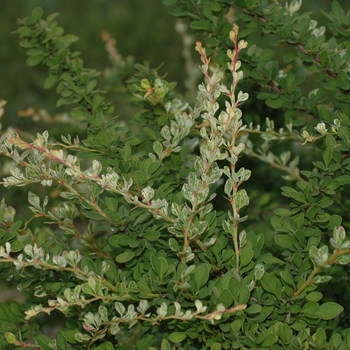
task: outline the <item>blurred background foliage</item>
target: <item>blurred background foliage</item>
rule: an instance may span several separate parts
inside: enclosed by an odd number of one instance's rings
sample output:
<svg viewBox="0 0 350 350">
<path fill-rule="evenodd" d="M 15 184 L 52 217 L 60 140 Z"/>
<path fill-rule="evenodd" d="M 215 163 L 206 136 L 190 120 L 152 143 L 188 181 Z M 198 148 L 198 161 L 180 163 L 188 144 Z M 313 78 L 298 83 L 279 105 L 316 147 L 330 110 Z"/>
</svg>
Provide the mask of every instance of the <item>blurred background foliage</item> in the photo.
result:
<svg viewBox="0 0 350 350">
<path fill-rule="evenodd" d="M 46 15 L 59 11 L 58 24 L 63 27 L 67 33 L 76 34 L 80 39 L 72 47 L 81 52 L 86 67 L 94 68 L 100 71 L 111 65 L 101 35 L 102 31 L 106 31 L 117 40 L 117 48 L 122 57 L 133 56 L 135 63 L 142 63 L 147 60 L 153 69 L 163 63 L 160 74 L 168 73 L 167 80 L 178 82 L 178 88 L 181 93 L 185 93 L 184 86 L 184 60 L 181 54 L 183 48 L 180 35 L 174 30 L 176 19 L 169 14 L 170 8 L 163 6 L 161 0 L 78 0 L 74 1 L 68 0 L 11 0 L 2 2 L 0 14 L 0 36 L 2 45 L 0 47 L 0 98 L 7 100 L 6 114 L 1 123 L 6 127 L 10 125 L 25 129 L 33 123 L 29 119 L 18 118 L 17 114 L 19 110 L 25 110 L 30 107 L 35 109 L 44 108 L 50 113 L 64 112 L 64 107 L 56 108 L 57 95 L 54 88 L 47 90 L 43 89 L 43 84 L 47 74 L 46 68 L 39 65 L 33 69 L 25 65 L 26 56 L 23 49 L 19 46 L 17 36 L 10 33 L 17 28 L 15 19 L 28 15 L 34 7 L 41 6 Z M 331 7 L 331 0 L 320 0 L 316 1 L 304 1 L 301 12 L 312 11 L 311 18 L 317 20 L 321 26 L 327 20 L 320 10 L 327 12 Z M 276 41 L 270 36 L 260 36 L 259 43 L 264 47 L 275 47 Z M 126 111 L 116 105 L 116 112 L 126 119 L 130 116 L 122 114 Z M 339 0 L 345 10 L 350 9 L 350 3 L 346 0 Z M 274 58 L 281 62 L 285 51 L 277 52 Z M 115 101 L 112 91 L 108 97 Z M 105 83 L 101 78 L 101 87 Z"/>
<path fill-rule="evenodd" d="M 46 16 L 51 13 L 59 12 L 58 23 L 64 28 L 66 33 L 73 34 L 79 36 L 79 41 L 74 44 L 73 49 L 80 51 L 86 67 L 94 68 L 99 71 L 103 71 L 107 67 L 111 66 L 101 34 L 104 30 L 116 39 L 119 53 L 123 56 L 133 56 L 135 62 L 142 63 L 147 59 L 153 68 L 165 62 L 162 73 L 168 71 L 170 80 L 181 80 L 181 73 L 183 65 L 183 60 L 181 56 L 181 38 L 174 30 L 175 19 L 168 13 L 169 9 L 162 5 L 160 0 L 149 0 L 145 1 L 133 0 L 86 0 L 82 1 L 56 0 L 45 1 L 41 0 L 12 0 L 2 2 L 2 8 L 0 12 L 0 35 L 2 44 L 0 48 L 0 97 L 8 101 L 6 108 L 6 115 L 2 122 L 4 126 L 10 125 L 26 129 L 31 122 L 17 117 L 18 110 L 25 110 L 31 106 L 35 109 L 44 108 L 50 113 L 64 112 L 64 107 L 58 109 L 55 107 L 57 100 L 57 95 L 54 88 L 46 90 L 42 87 L 47 75 L 47 69 L 40 65 L 32 69 L 25 65 L 26 56 L 23 49 L 19 46 L 18 37 L 10 33 L 16 29 L 16 19 L 28 15 L 34 7 L 38 6 L 42 7 Z M 120 109 L 116 105 L 116 113 L 121 115 Z M 105 82 L 100 79 L 102 87 Z M 109 94 L 112 99 L 114 94 Z"/>
</svg>

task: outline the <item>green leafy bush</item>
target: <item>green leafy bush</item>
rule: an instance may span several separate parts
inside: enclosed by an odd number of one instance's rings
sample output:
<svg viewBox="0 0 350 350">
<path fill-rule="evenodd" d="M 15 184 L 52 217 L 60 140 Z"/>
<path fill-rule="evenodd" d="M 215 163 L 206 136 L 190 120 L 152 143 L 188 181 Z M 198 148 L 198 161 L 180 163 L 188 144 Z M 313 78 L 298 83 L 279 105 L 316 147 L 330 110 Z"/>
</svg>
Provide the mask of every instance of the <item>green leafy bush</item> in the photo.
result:
<svg viewBox="0 0 350 350">
<path fill-rule="evenodd" d="M 195 48 L 200 58 L 203 81 L 198 88 L 197 102 L 191 105 L 175 91 L 175 84 L 167 81 L 147 64 L 134 66 L 118 56 L 109 75 L 110 83 L 124 87 L 125 79 L 139 109 L 132 120 L 123 121 L 113 116 L 113 107 L 96 87 L 97 71 L 85 68 L 78 52 L 70 51 L 70 45 L 78 38 L 59 27 L 54 13 L 43 20 L 41 8 L 35 8 L 29 17 L 18 20 L 20 43 L 28 55 L 27 65 L 47 65 L 49 74 L 44 88 L 56 87 L 60 97 L 57 106 L 74 104 L 69 117 L 84 130 L 80 137 L 65 135 L 58 142 L 46 131 L 30 141 L 25 133 L 9 131 L 1 134 L 0 155 L 10 158 L 14 165 L 2 184 L 7 187 L 32 185 L 27 197 L 33 216 L 21 221 L 13 208 L 1 201 L 0 266 L 3 275 L 16 282 L 25 299 L 23 304 L 12 302 L 0 304 L 0 346 L 5 349 L 28 347 L 43 349 L 287 349 L 350 349 L 348 268 L 350 260 L 350 243 L 345 229 L 349 227 L 350 139 L 349 100 L 349 37 L 350 19 L 337 2 L 333 2 L 331 13 L 325 13 L 331 34 L 328 38 L 308 13 L 299 14 L 301 0 L 283 6 L 276 1 L 256 0 L 220 0 L 196 2 L 188 0 L 164 0 L 165 5 L 173 5 L 172 14 L 189 22 L 192 34 L 199 34 L 203 43 L 197 41 Z M 57 322 L 57 335 L 54 340 L 46 334 L 43 325 Z M 189 39 L 184 22 L 178 22 L 184 39 Z M 192 76 L 187 79 L 189 90 L 197 73 L 188 69 Z M 283 55 L 283 63 L 272 59 L 275 53 Z M 186 57 L 190 68 L 190 52 L 187 46 Z M 270 49 L 270 37 L 277 46 Z"/>
</svg>

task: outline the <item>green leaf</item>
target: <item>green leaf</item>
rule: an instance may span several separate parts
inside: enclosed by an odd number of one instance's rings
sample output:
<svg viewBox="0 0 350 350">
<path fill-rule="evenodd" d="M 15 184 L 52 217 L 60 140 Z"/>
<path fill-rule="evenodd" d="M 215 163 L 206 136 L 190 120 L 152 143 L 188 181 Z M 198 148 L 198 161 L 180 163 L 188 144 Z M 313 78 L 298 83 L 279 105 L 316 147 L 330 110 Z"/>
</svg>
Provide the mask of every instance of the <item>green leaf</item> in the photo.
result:
<svg viewBox="0 0 350 350">
<path fill-rule="evenodd" d="M 282 271 L 281 270 L 280 275 L 285 282 L 294 288 L 295 288 L 295 284 L 293 279 L 290 273 L 286 271 Z"/>
<path fill-rule="evenodd" d="M 95 220 L 103 220 L 105 219 L 102 215 L 95 211 L 94 210 L 82 209 L 81 212 L 88 218 Z"/>
<path fill-rule="evenodd" d="M 194 279 L 196 287 L 196 291 L 199 291 L 207 282 L 209 278 L 210 269 L 210 265 L 206 264 L 197 264 L 194 273 Z"/>
<path fill-rule="evenodd" d="M 306 299 L 309 301 L 314 302 L 316 302 L 322 299 L 323 296 L 322 293 L 315 291 L 312 292 L 306 295 Z"/>
<path fill-rule="evenodd" d="M 319 304 L 315 302 L 309 302 L 305 304 L 304 305 L 300 312 L 306 314 L 306 315 L 315 316 L 319 309 Z"/>
<path fill-rule="evenodd" d="M 22 250 L 24 246 L 22 242 L 17 240 L 13 242 L 11 242 L 11 252 L 15 253 L 18 252 L 22 251 Z"/>
<path fill-rule="evenodd" d="M 143 130 L 146 134 L 151 140 L 156 141 L 160 139 L 160 135 L 159 137 L 154 130 L 148 127 L 144 127 Z"/>
<path fill-rule="evenodd" d="M 126 250 L 126 251 L 118 255 L 117 256 L 115 259 L 118 263 L 124 263 L 129 261 L 133 259 L 135 255 L 133 251 L 131 250 Z"/>
<path fill-rule="evenodd" d="M 240 304 L 244 304 L 248 303 L 250 296 L 250 290 L 248 286 L 245 286 L 239 290 L 238 298 L 237 302 Z"/>
<path fill-rule="evenodd" d="M 187 337 L 186 333 L 182 332 L 174 332 L 169 335 L 169 340 L 174 343 L 180 343 Z"/>
<path fill-rule="evenodd" d="M 267 253 L 267 254 L 262 255 L 262 257 L 261 257 L 263 262 L 271 264 L 284 264 L 284 262 L 282 260 L 271 255 L 271 253 Z"/>
<path fill-rule="evenodd" d="M 30 56 L 38 56 L 43 55 L 43 51 L 40 49 L 30 49 L 27 51 L 27 55 Z"/>
<path fill-rule="evenodd" d="M 251 247 L 251 242 L 249 242 L 241 249 L 240 260 L 240 267 L 242 267 L 246 266 L 250 263 L 253 258 L 254 254 L 254 252 Z"/>
<path fill-rule="evenodd" d="M 221 303 L 227 308 L 231 307 L 234 301 L 234 298 L 232 294 L 229 290 L 225 288 L 225 289 L 222 290 L 219 297 L 219 302 Z"/>
<path fill-rule="evenodd" d="M 211 30 L 212 25 L 211 22 L 208 20 L 200 20 L 196 21 L 192 21 L 190 25 L 192 29 L 208 31 L 209 33 Z"/>
<path fill-rule="evenodd" d="M 340 5 L 339 2 L 335 1 L 333 1 L 332 4 L 332 11 L 335 16 L 340 20 L 338 21 L 342 21 L 344 20 L 346 15 L 344 11 Z"/>
<path fill-rule="evenodd" d="M 329 341 L 329 348 L 332 349 L 341 349 L 340 344 L 341 346 L 342 340 L 342 338 L 340 334 L 334 331 Z"/>
<path fill-rule="evenodd" d="M 75 338 L 75 334 L 79 332 L 79 330 L 77 329 L 73 329 L 63 328 L 65 329 L 61 329 L 60 332 L 64 338 L 68 341 L 68 343 L 72 344 L 76 344 L 77 342 Z"/>
<path fill-rule="evenodd" d="M 160 235 L 160 233 L 156 231 L 148 231 L 143 235 L 143 239 L 144 238 L 149 241 L 152 242 L 157 241 L 159 239 Z"/>
<path fill-rule="evenodd" d="M 296 89 L 297 84 L 296 81 L 294 73 L 288 72 L 285 78 L 286 88 L 287 92 L 291 93 L 292 92 Z"/>
<path fill-rule="evenodd" d="M 285 323 L 281 325 L 279 329 L 279 335 L 282 340 L 284 344 L 289 344 L 291 341 L 293 334 L 292 330 L 289 326 L 289 325 Z"/>
<path fill-rule="evenodd" d="M 67 350 L 68 348 L 66 339 L 65 339 L 61 333 L 61 331 L 58 331 L 57 336 L 57 344 L 59 349 L 62 350 Z"/>
<path fill-rule="evenodd" d="M 336 303 L 332 302 L 327 302 L 319 306 L 318 310 L 315 314 L 315 316 L 317 316 L 324 320 L 330 320 L 336 317 L 341 313 L 343 312 L 344 308 L 340 305 Z"/>
<path fill-rule="evenodd" d="M 28 57 L 27 61 L 26 59 L 26 64 L 29 66 L 35 66 L 39 64 L 43 59 L 43 56 L 42 55 L 38 55 L 36 56 L 32 56 Z"/>
<path fill-rule="evenodd" d="M 290 236 L 288 235 L 281 234 L 277 234 L 275 237 L 275 240 L 278 245 L 284 248 L 286 248 L 288 249 L 293 247 L 294 245 L 292 240 Z"/>
<path fill-rule="evenodd" d="M 110 342 L 105 342 L 103 343 L 96 348 L 96 350 L 114 350 L 114 347 L 112 343 Z"/>
<path fill-rule="evenodd" d="M 328 168 L 331 161 L 332 161 L 333 149 L 334 148 L 328 147 L 323 153 L 323 160 L 325 164 L 326 168 Z"/>
<path fill-rule="evenodd" d="M 33 22 L 33 24 L 37 23 L 40 19 L 42 17 L 43 11 L 41 7 L 37 7 L 33 9 L 31 14 Z"/>
<path fill-rule="evenodd" d="M 57 76 L 51 75 L 45 80 L 44 84 L 44 88 L 47 89 L 48 89 L 54 86 L 58 80 Z"/>
<path fill-rule="evenodd" d="M 151 256 L 151 258 L 150 259 L 152 268 L 156 274 L 161 280 L 168 269 L 168 265 L 167 260 L 163 257 Z"/>
<path fill-rule="evenodd" d="M 217 342 L 215 343 L 211 346 L 210 350 L 221 350 L 222 348 L 220 344 L 220 343 Z"/>
<path fill-rule="evenodd" d="M 79 37 L 75 36 L 77 35 L 70 34 L 68 34 L 64 36 L 64 40 L 65 42 L 70 44 L 71 43 L 79 40 Z"/>
<path fill-rule="evenodd" d="M 281 108 L 285 103 L 286 101 L 282 98 L 278 98 L 274 99 L 270 97 L 265 101 L 266 105 L 272 108 L 277 109 Z"/>
<path fill-rule="evenodd" d="M 265 349 L 270 347 L 274 344 L 276 343 L 276 336 L 274 334 L 270 334 L 266 336 L 264 340 L 260 345 L 265 348 Z"/>
<path fill-rule="evenodd" d="M 43 350 L 50 350 L 52 349 L 51 345 L 50 345 L 52 341 L 48 336 L 41 334 L 37 335 L 35 335 L 34 338 L 35 340 L 38 344 Z"/>
<path fill-rule="evenodd" d="M 82 121 L 86 120 L 86 116 L 84 112 L 80 109 L 75 109 L 71 110 L 70 114 L 72 118 L 78 121 Z"/>
<path fill-rule="evenodd" d="M 253 304 L 249 306 L 245 311 L 245 313 L 250 314 L 257 314 L 261 312 L 262 308 L 262 306 L 257 304 Z"/>
<path fill-rule="evenodd" d="M 14 334 L 10 332 L 6 332 L 5 334 L 5 338 L 8 343 L 11 344 L 15 343 L 16 342 L 16 338 Z"/>
<path fill-rule="evenodd" d="M 276 296 L 278 300 L 280 298 L 282 290 L 282 285 L 279 279 L 274 275 L 270 273 L 265 273 L 261 281 L 263 288 L 268 292 Z"/>
<path fill-rule="evenodd" d="M 168 341 L 164 338 L 163 339 L 161 343 L 161 350 L 171 350 L 171 347 Z"/>
<path fill-rule="evenodd" d="M 304 203 L 306 203 L 307 202 L 305 197 L 302 193 L 297 191 L 294 189 L 293 188 L 284 186 L 284 187 L 280 188 L 282 189 L 282 195 L 287 196 L 285 197 L 290 197 L 294 199 L 299 202 Z"/>
<path fill-rule="evenodd" d="M 291 211 L 284 208 L 279 208 L 275 210 L 274 213 L 279 216 L 287 217 L 291 216 Z"/>
<path fill-rule="evenodd" d="M 149 348 L 149 345 L 150 347 L 152 343 L 154 338 L 154 335 L 150 334 L 146 336 L 145 336 L 141 339 L 137 345 L 137 350 L 145 350 Z"/>
<path fill-rule="evenodd" d="M 294 61 L 295 59 L 295 53 L 292 52 L 290 53 L 285 54 L 283 58 L 284 62 L 288 63 Z"/>
</svg>

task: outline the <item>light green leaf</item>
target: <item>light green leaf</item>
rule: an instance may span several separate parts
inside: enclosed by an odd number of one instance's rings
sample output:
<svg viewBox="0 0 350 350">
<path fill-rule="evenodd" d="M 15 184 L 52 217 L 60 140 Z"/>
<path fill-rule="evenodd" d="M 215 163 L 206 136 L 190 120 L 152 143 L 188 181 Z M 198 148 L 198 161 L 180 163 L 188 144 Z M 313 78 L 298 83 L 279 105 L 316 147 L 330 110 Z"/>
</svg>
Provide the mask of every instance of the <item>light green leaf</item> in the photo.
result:
<svg viewBox="0 0 350 350">
<path fill-rule="evenodd" d="M 38 22 L 42 16 L 43 12 L 42 8 L 41 7 L 37 7 L 33 9 L 31 15 L 33 20 L 33 24 Z"/>
<path fill-rule="evenodd" d="M 317 316 L 324 320 L 330 320 L 336 317 L 341 313 L 343 312 L 344 308 L 340 305 L 336 303 L 332 302 L 327 302 L 319 306 L 318 310 L 315 314 L 315 316 Z"/>
<path fill-rule="evenodd" d="M 306 299 L 309 301 L 314 302 L 316 302 L 322 299 L 323 296 L 322 293 L 315 291 L 312 292 L 306 295 Z"/>
<path fill-rule="evenodd" d="M 38 55 L 36 56 L 32 56 L 28 57 L 27 61 L 26 59 L 26 64 L 29 66 L 35 66 L 39 64 L 43 59 L 43 56 L 42 55 Z"/>
<path fill-rule="evenodd" d="M 187 337 L 186 333 L 182 332 L 174 332 L 169 335 L 169 340 L 174 343 L 180 343 Z"/>
<path fill-rule="evenodd" d="M 164 338 L 163 339 L 161 345 L 161 350 L 171 350 L 171 347 L 168 341 Z"/>
<path fill-rule="evenodd" d="M 135 255 L 133 251 L 131 250 L 126 250 L 126 251 L 118 255 L 115 259 L 118 263 L 125 263 L 133 259 Z"/>
<path fill-rule="evenodd" d="M 10 332 L 6 332 L 5 334 L 5 338 L 8 343 L 11 344 L 15 343 L 16 342 L 16 338 L 14 334 Z"/>
<path fill-rule="evenodd" d="M 103 343 L 96 348 L 96 350 L 114 350 L 114 347 L 112 343 L 108 342 L 105 342 Z"/>
</svg>

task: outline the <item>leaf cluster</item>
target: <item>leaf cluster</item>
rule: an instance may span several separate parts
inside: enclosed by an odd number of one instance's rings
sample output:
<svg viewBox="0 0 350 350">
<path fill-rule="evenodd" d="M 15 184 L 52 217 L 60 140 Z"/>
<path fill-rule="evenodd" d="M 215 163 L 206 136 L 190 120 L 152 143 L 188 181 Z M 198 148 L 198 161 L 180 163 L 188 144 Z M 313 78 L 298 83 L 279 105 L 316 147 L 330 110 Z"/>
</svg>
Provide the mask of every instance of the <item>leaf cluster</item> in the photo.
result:
<svg viewBox="0 0 350 350">
<path fill-rule="evenodd" d="M 27 301 L 23 306 L 15 302 L 0 304 L 0 322 L 5 341 L 0 345 L 9 349 L 28 347 L 43 349 L 213 349 L 345 349 L 350 348 L 349 307 L 340 291 L 350 292 L 347 285 L 350 256 L 350 241 L 346 231 L 349 226 L 350 140 L 349 103 L 349 51 L 345 40 L 350 26 L 349 17 L 335 0 L 327 15 L 332 36 L 326 40 L 325 30 L 312 20 L 309 13 L 300 13 L 301 0 L 283 6 L 277 1 L 258 0 L 242 1 L 222 0 L 195 2 L 190 0 L 164 0 L 165 5 L 173 5 L 172 14 L 189 22 L 193 35 L 202 34 L 203 42 L 197 42 L 195 48 L 200 58 L 203 81 L 198 87 L 197 104 L 192 105 L 176 92 L 176 86 L 148 65 L 135 65 L 136 72 L 127 82 L 140 111 L 127 124 L 112 116 L 113 107 L 96 87 L 97 71 L 85 68 L 78 52 L 72 52 L 70 46 L 77 38 L 59 27 L 54 13 L 44 20 L 41 8 L 35 8 L 30 16 L 18 20 L 20 43 L 28 55 L 27 65 L 47 65 L 49 75 L 43 87 L 56 87 L 59 98 L 57 105 L 74 105 L 69 115 L 87 131 L 84 139 L 62 134 L 61 141 L 55 140 L 46 131 L 29 140 L 19 132 L 7 131 L 0 138 L 0 155 L 12 160 L 14 165 L 2 182 L 5 187 L 37 185 L 44 189 L 54 188 L 59 195 L 58 204 L 40 193 L 28 192 L 29 208 L 33 214 L 28 220 L 17 220 L 15 210 L 2 201 L 0 208 L 0 271 L 15 281 Z M 283 173 L 281 190 L 271 194 L 249 184 L 251 175 L 261 170 Z M 292 67 L 281 67 L 271 48 L 260 48 L 254 41 L 254 32 L 278 38 L 278 45 L 290 49 L 282 59 Z M 54 338 L 43 334 L 40 325 L 42 318 L 52 320 L 58 314 L 64 322 Z M 251 118 L 262 100 L 264 110 L 276 110 L 278 118 Z M 308 92 L 304 72 L 314 77 L 318 87 Z M 252 171 L 244 163 L 249 157 L 260 162 Z M 251 187 L 256 191 L 259 202 L 256 207 L 249 195 Z M 299 169 L 299 153 L 304 157 L 305 169 Z M 235 23 L 231 24 L 232 4 L 237 12 Z M 255 223 L 265 216 L 270 216 L 263 226 Z M 40 217 L 46 224 L 35 224 Z M 273 197 L 278 203 L 268 203 Z"/>
</svg>

